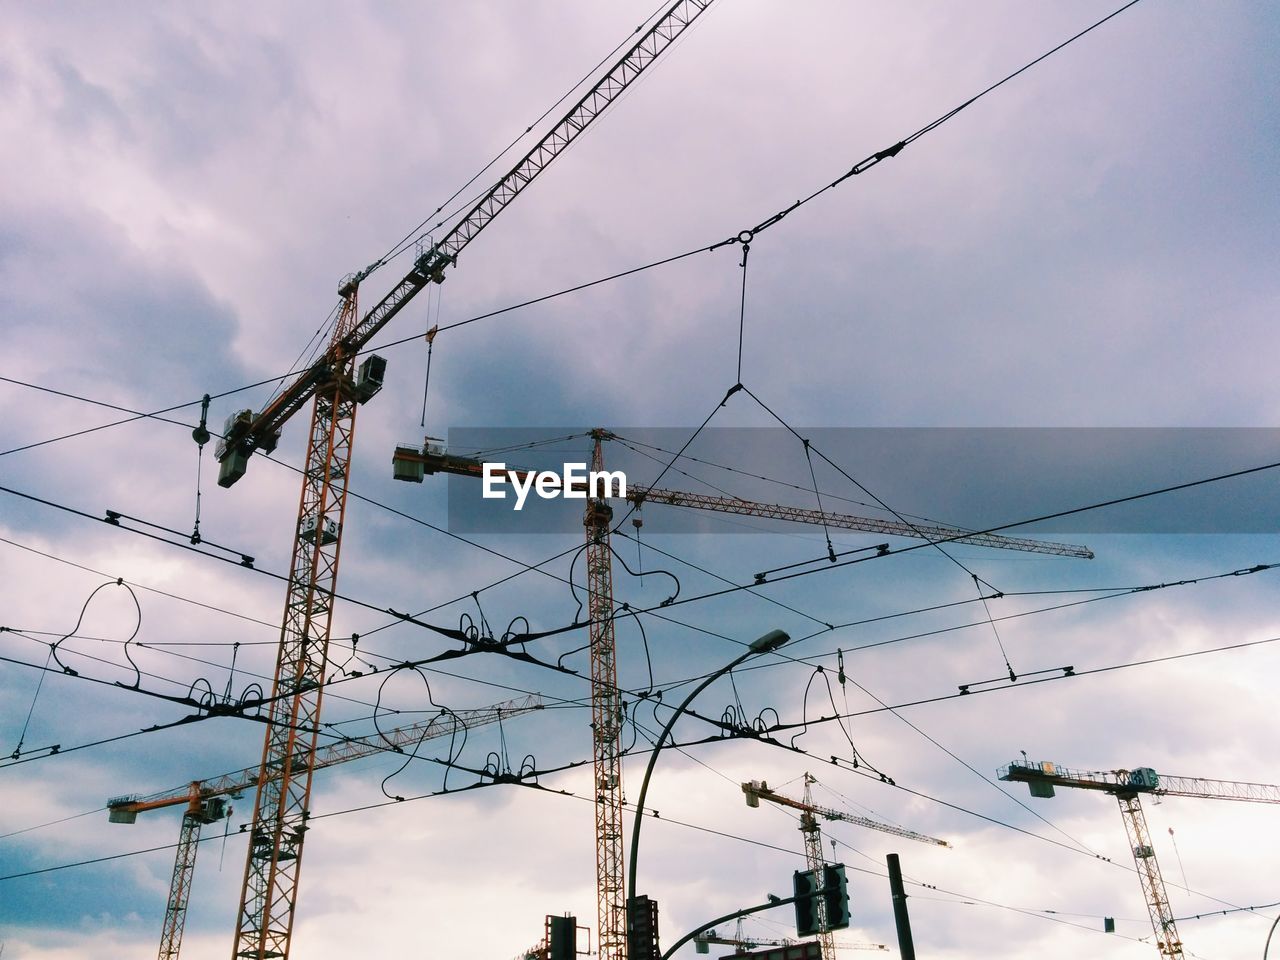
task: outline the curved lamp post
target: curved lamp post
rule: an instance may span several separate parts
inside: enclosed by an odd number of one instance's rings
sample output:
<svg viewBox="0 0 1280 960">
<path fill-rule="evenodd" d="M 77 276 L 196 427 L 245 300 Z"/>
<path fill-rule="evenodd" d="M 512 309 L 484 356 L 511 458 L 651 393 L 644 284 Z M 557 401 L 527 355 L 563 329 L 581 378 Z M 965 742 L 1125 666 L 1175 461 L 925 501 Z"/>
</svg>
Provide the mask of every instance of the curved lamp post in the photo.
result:
<svg viewBox="0 0 1280 960">
<path fill-rule="evenodd" d="M 628 906 L 635 899 L 638 856 L 638 845 L 645 801 L 650 780 L 659 753 L 666 742 L 676 722 L 696 697 L 713 682 L 752 656 L 776 650 L 791 639 L 789 634 L 776 628 L 753 641 L 745 652 L 723 667 L 706 677 L 685 699 L 674 712 L 658 737 L 649 759 L 638 796 L 631 840 L 627 892 Z M 629 935 L 628 942 L 628 955 L 631 949 Z"/>
</svg>

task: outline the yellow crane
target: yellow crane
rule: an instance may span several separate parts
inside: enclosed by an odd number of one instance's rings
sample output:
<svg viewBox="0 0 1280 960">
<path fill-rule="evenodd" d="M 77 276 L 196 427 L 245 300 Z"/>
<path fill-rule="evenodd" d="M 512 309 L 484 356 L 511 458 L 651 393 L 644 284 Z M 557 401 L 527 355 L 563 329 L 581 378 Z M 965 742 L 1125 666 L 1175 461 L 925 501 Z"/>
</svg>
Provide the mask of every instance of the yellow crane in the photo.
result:
<svg viewBox="0 0 1280 960">
<path fill-rule="evenodd" d="M 821 834 L 817 818 L 852 823 L 904 838 L 946 847 L 951 845 L 945 841 L 873 819 L 814 804 L 812 800 L 812 785 L 818 781 L 807 771 L 804 775 L 804 791 L 802 800 L 795 800 L 770 789 L 765 781 L 752 781 L 741 785 L 748 807 L 758 808 L 762 799 L 800 812 L 800 829 L 804 838 L 806 863 L 809 870 L 820 876 L 824 862 L 821 845 Z M 827 923 L 825 902 L 821 896 L 814 899 L 823 960 L 835 960 L 835 942 Z"/>
<path fill-rule="evenodd" d="M 258 785 L 262 769 L 254 766 L 204 780 L 196 780 L 183 787 L 144 796 L 128 795 L 110 799 L 107 803 L 109 822 L 133 824 L 139 813 L 185 804 L 158 956 L 159 960 L 175 960 L 179 957 L 201 828 L 231 814 L 226 798 L 236 796 Z M 449 736 L 543 708 L 541 698 L 535 694 L 524 698 L 502 702 L 485 707 L 443 712 L 429 719 L 371 736 L 338 741 L 316 751 L 312 769 L 319 769 L 389 751 L 399 753 L 424 741 Z"/>
<path fill-rule="evenodd" d="M 386 361 L 372 354 L 356 368 L 357 357 L 381 329 L 430 283 L 440 283 L 463 249 L 665 51 L 710 5 L 713 0 L 675 0 L 545 135 L 436 242 L 419 240 L 410 269 L 373 307 L 361 314 L 357 303 L 360 285 L 384 262 L 379 260 L 341 282 L 333 332 L 324 353 L 258 413 L 246 409 L 230 417 L 217 448 L 220 486 L 229 487 L 243 476 L 253 452 L 274 450 L 284 424 L 311 401 L 312 412 L 283 622 L 271 695 L 272 708 L 263 749 L 232 956 L 249 960 L 289 956 L 322 704 L 330 627 L 336 590 L 357 409 L 381 390 Z M 606 943 L 602 925 L 601 960 L 621 960 L 625 937 L 613 934 Z"/>
<path fill-rule="evenodd" d="M 1163 775 L 1148 767 L 1107 771 L 1087 771 L 1071 770 L 1050 762 L 1023 761 L 1008 764 L 997 773 L 1001 780 L 1028 783 L 1032 797 L 1050 798 L 1058 786 L 1100 791 L 1113 795 L 1118 801 L 1151 921 L 1158 951 L 1162 957 L 1184 957 L 1183 949 L 1140 801 L 1141 795 L 1194 797 L 1280 804 L 1280 786 L 1276 785 Z"/>
</svg>

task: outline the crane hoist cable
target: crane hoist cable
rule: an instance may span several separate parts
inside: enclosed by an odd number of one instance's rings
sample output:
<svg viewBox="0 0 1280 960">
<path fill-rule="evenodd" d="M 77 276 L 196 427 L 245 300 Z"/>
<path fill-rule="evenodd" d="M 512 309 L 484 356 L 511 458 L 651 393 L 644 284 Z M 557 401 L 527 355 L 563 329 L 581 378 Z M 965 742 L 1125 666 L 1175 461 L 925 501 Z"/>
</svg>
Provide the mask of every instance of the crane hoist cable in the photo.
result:
<svg viewBox="0 0 1280 960">
<path fill-rule="evenodd" d="M 202 461 L 205 444 L 211 439 L 211 435 L 207 428 L 207 418 L 210 399 L 210 395 L 206 393 L 202 398 L 201 415 L 199 425 L 192 430 L 192 437 L 198 448 L 195 499 L 195 513 L 193 531 L 190 537 L 190 542 L 193 546 L 201 544 L 200 526 Z"/>
<path fill-rule="evenodd" d="M 438 325 L 432 325 L 424 336 L 428 347 L 424 380 L 424 388 L 420 426 L 425 429 L 427 402 L 428 398 L 432 356 L 435 336 L 438 331 Z"/>
</svg>

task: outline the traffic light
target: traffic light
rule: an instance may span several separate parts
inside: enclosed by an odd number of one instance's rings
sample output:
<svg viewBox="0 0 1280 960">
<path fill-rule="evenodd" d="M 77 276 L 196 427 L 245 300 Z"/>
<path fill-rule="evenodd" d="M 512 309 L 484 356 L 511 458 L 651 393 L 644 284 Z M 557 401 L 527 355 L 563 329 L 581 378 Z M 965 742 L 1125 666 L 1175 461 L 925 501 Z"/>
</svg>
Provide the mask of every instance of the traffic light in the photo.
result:
<svg viewBox="0 0 1280 960">
<path fill-rule="evenodd" d="M 823 866 L 823 891 L 822 896 L 824 901 L 826 926 L 827 930 L 844 929 L 850 925 L 850 916 L 845 865 L 841 864 L 832 865 L 828 864 Z"/>
<path fill-rule="evenodd" d="M 819 932 L 816 894 L 818 886 L 813 872 L 796 871 L 793 875 L 794 904 L 796 921 L 797 936 L 802 937 L 813 935 Z"/>
<path fill-rule="evenodd" d="M 646 896 L 636 896 L 627 901 L 628 960 L 659 960 L 660 953 L 658 943 L 658 914 L 657 903 Z"/>
<path fill-rule="evenodd" d="M 577 929 L 576 918 L 572 916 L 547 916 L 549 960 L 575 960 L 577 952 Z"/>
</svg>

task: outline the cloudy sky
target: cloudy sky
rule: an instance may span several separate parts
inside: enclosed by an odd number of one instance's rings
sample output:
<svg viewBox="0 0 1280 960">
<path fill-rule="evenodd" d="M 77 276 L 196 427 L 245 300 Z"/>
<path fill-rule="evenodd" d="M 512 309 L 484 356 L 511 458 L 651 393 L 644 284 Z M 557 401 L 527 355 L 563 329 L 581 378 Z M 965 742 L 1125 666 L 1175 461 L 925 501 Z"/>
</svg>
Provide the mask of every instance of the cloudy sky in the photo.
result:
<svg viewBox="0 0 1280 960">
<path fill-rule="evenodd" d="M 353 737 L 422 716 L 538 693 L 550 709 L 471 732 L 457 764 L 545 770 L 536 783 L 448 793 L 481 779 L 469 770 L 379 757 L 317 773 L 293 954 L 321 960 L 375 953 L 507 958 L 538 941 L 548 912 L 596 925 L 589 691 L 584 629 L 538 641 L 528 652 L 579 675 L 494 656 L 468 656 L 419 675 L 384 668 L 453 649 L 453 642 L 378 611 L 420 611 L 435 626 L 527 620 L 535 632 L 572 624 L 582 586 L 581 531 L 448 536 L 447 482 L 394 483 L 392 447 L 463 427 L 609 428 L 668 450 L 704 422 L 770 438 L 736 448 L 713 433 L 662 484 L 798 505 L 865 514 L 871 501 L 956 524 L 1017 521 L 1280 459 L 1270 428 L 1280 412 L 1274 388 L 1280 15 L 1264 4 L 1146 0 L 753 238 L 745 271 L 733 244 L 441 333 L 435 342 L 423 430 L 424 332 L 719 243 L 812 193 L 1113 10 L 1119 3 L 721 0 L 464 252 L 444 285 L 418 298 L 379 337 L 389 364 L 386 390 L 361 410 L 343 552 L 334 664 L 365 673 L 330 690 L 323 719 Z M 108 825 L 107 797 L 159 791 L 257 762 L 263 726 L 231 717 L 75 748 L 181 719 L 191 711 L 124 688 L 140 669 L 143 689 L 181 697 L 196 685 L 238 697 L 272 670 L 291 540 L 306 424 L 295 417 L 275 454 L 226 491 L 191 439 L 202 394 L 213 394 L 210 428 L 241 407 L 259 408 L 289 370 L 334 307 L 339 280 L 492 183 L 519 155 L 511 153 L 447 201 L 652 14 L 656 4 L 482 2 L 459 4 L 6 4 L 0 46 L 0 299 L 5 335 L 0 387 L 0 571 L 0 938 L 6 960 L 145 955 L 158 941 L 180 815 L 171 809 Z M 1140 533 L 1100 512 L 1042 535 L 1091 546 L 1093 561 L 962 547 L 795 568 L 805 576 L 709 598 L 759 572 L 826 556 L 822 529 L 649 508 L 616 539 L 615 600 L 651 612 L 618 620 L 619 681 L 628 703 L 626 794 L 634 801 L 649 739 L 668 714 L 637 695 L 663 689 L 667 703 L 775 626 L 798 640 L 703 694 L 698 712 L 781 724 L 776 745 L 738 740 L 662 753 L 647 805 L 639 887 L 660 901 L 664 945 L 714 916 L 787 892 L 803 847 L 792 815 L 744 806 L 739 783 L 761 778 L 796 797 L 809 770 L 817 802 L 950 840 L 949 851 L 834 822 L 823 833 L 849 871 L 854 925 L 841 938 L 897 948 L 883 857 L 901 854 L 918 950 L 927 957 L 1151 957 L 1151 931 L 1115 800 L 1085 791 L 1034 801 L 994 772 L 1019 754 L 1096 771 L 1147 765 L 1169 774 L 1276 784 L 1277 571 L 1217 577 L 1280 560 L 1268 473 L 1167 501 L 1168 533 Z M 1259 952 L 1276 909 L 1220 913 L 1275 902 L 1275 808 L 1173 797 L 1145 808 L 1188 955 L 1220 959 Z M 247 796 L 201 846 L 183 956 L 226 957 L 244 868 Z M 973 429 L 937 430 L 894 478 L 895 455 L 850 428 L 1039 428 L 1037 454 L 975 454 Z M 744 925 L 755 938 L 793 933 L 785 907 Z M 366 306 L 402 276 L 404 256 L 363 283 Z M 613 445 L 635 482 L 652 481 L 659 463 Z M 779 418 L 823 450 L 812 479 L 801 443 L 780 441 Z M 202 551 L 185 549 L 200 489 Z M 1046 436 L 1086 441 L 1041 460 Z M 677 735 L 697 741 L 716 729 L 687 718 Z M 837 551 L 884 540 L 833 532 Z M 448 759 L 448 744 L 426 743 L 422 757 Z"/>
</svg>

